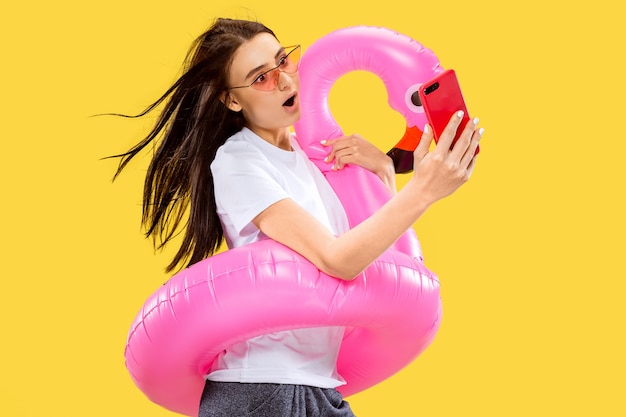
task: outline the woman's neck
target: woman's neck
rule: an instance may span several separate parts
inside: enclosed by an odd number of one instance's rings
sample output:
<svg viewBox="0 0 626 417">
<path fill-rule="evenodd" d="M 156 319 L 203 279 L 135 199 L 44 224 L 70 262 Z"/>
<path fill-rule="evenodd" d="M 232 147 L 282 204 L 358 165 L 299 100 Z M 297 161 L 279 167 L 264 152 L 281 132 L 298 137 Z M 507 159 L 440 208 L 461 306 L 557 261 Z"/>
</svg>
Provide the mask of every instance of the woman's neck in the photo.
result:
<svg viewBox="0 0 626 417">
<path fill-rule="evenodd" d="M 250 131 L 251 130 L 261 138 L 271 144 L 281 149 L 288 151 L 292 151 L 293 149 L 291 145 L 290 136 L 290 131 L 288 127 L 275 130 L 268 130 L 262 129 L 249 127 Z"/>
</svg>

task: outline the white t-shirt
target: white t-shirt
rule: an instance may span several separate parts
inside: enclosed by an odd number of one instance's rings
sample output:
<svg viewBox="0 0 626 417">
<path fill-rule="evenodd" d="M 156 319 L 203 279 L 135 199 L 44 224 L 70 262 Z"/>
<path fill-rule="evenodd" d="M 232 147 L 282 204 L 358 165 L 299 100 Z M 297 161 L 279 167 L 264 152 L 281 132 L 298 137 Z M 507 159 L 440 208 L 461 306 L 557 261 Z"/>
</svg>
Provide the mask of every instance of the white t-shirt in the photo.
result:
<svg viewBox="0 0 626 417">
<path fill-rule="evenodd" d="M 217 209 L 229 249 L 267 238 L 251 221 L 266 208 L 280 200 L 291 198 L 337 235 L 348 230 L 348 222 L 340 201 L 322 174 L 307 157 L 293 136 L 291 140 L 293 151 L 285 151 L 265 141 L 246 127 L 230 138 L 218 150 L 211 167 L 214 180 Z M 232 346 L 220 354 L 207 378 L 211 381 L 284 383 L 333 388 L 346 383 L 336 370 L 336 361 L 344 331 L 343 327 L 324 327 L 284 331 L 263 335 Z"/>
</svg>

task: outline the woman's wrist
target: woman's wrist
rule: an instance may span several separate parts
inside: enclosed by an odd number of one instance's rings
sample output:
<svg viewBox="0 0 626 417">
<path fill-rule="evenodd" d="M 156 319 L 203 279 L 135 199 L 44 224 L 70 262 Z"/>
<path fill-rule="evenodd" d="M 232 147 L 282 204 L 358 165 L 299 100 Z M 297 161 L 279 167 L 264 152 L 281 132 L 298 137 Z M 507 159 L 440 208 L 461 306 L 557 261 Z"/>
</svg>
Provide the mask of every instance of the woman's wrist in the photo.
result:
<svg viewBox="0 0 626 417">
<path fill-rule="evenodd" d="M 381 180 L 386 186 L 392 194 L 396 194 L 396 176 L 394 164 L 392 158 L 387 155 L 383 155 L 384 159 L 380 160 L 382 161 L 378 169 L 374 172 Z"/>
<path fill-rule="evenodd" d="M 418 180 L 414 175 L 411 178 L 402 189 L 412 201 L 412 206 L 418 208 L 419 211 L 424 212 L 434 203 L 438 200 L 424 187 L 422 182 Z"/>
</svg>

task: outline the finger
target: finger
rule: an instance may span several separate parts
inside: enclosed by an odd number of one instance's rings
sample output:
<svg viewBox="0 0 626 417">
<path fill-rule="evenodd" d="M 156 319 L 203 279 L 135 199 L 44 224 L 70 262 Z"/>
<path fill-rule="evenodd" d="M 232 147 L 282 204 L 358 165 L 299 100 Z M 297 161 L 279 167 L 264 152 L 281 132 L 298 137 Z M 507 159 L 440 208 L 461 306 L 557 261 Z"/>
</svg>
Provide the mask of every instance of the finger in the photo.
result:
<svg viewBox="0 0 626 417">
<path fill-rule="evenodd" d="M 329 163 L 336 159 L 336 155 L 338 148 L 337 144 L 338 144 L 341 138 L 336 138 L 338 139 L 335 139 L 324 141 L 323 145 L 331 147 L 330 148 L 328 155 L 324 158 L 324 162 Z"/>
<path fill-rule="evenodd" d="M 467 180 L 469 180 L 472 174 L 475 167 L 476 159 L 476 157 L 473 157 L 470 162 L 467 168 L 466 173 L 467 171 L 466 176 Z"/>
<path fill-rule="evenodd" d="M 453 142 L 458 128 L 463 118 L 464 112 L 460 110 L 452 115 L 448 123 L 443 131 L 434 152 L 437 152 L 447 154 L 452 146 L 452 142 Z"/>
<path fill-rule="evenodd" d="M 432 143 L 433 137 L 432 128 L 427 124 L 426 124 L 419 142 L 414 152 L 414 159 L 421 160 L 423 159 L 425 155 L 429 152 L 430 144 Z"/>
<path fill-rule="evenodd" d="M 477 118 L 473 118 L 472 120 L 467 122 L 457 141 L 455 143 L 452 150 L 450 156 L 456 160 L 461 161 L 463 157 L 466 153 L 471 144 L 473 135 L 476 130 L 477 125 L 480 119 Z"/>
<path fill-rule="evenodd" d="M 344 141 L 340 144 L 335 144 L 332 149 L 328 156 L 325 160 L 327 162 L 331 162 L 334 160 L 337 167 L 340 162 L 340 160 L 348 156 L 357 152 L 356 148 L 352 146 L 348 146 Z"/>
<path fill-rule="evenodd" d="M 325 157 L 324 162 L 331 163 L 336 157 L 336 153 L 345 147 L 349 146 L 347 142 L 353 136 L 344 136 L 342 137 L 336 138 L 328 140 L 321 141 L 322 145 L 327 147 L 331 147 L 329 154 Z"/>
<path fill-rule="evenodd" d="M 355 134 L 352 134 L 352 135 L 336 137 L 331 139 L 328 139 L 320 141 L 321 144 L 325 146 L 332 146 L 345 141 L 355 138 L 360 138 L 360 136 Z"/>
<path fill-rule="evenodd" d="M 355 150 L 348 147 L 337 151 L 335 154 L 335 160 L 334 169 L 341 169 L 347 164 L 354 162 Z"/>
<path fill-rule="evenodd" d="M 335 157 L 335 153 L 333 148 L 331 148 L 331 150 L 324 159 L 324 162 L 329 163 L 331 163 Z"/>
<path fill-rule="evenodd" d="M 334 146 L 337 141 L 341 139 L 342 138 L 332 138 L 334 139 L 329 139 L 321 140 L 320 143 L 325 147 L 330 147 Z"/>
<path fill-rule="evenodd" d="M 472 135 L 471 142 L 461 161 L 461 166 L 468 166 L 475 161 L 475 153 L 484 132 L 484 128 L 480 128 L 475 130 Z"/>
</svg>

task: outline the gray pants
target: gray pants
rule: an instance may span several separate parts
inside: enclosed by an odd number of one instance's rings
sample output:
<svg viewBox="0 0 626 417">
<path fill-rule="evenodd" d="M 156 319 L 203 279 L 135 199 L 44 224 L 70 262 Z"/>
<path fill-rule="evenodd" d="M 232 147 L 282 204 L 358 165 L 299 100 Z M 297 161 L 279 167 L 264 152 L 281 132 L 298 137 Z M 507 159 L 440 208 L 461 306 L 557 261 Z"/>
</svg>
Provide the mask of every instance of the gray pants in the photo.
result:
<svg viewBox="0 0 626 417">
<path fill-rule="evenodd" d="M 341 395 L 336 389 L 326 389 L 301 385 L 258 383 L 236 383 L 207 381 L 205 386 L 200 405 L 199 417 L 238 417 L 242 416 L 257 417 L 355 417 L 348 403 L 343 400 Z"/>
</svg>

